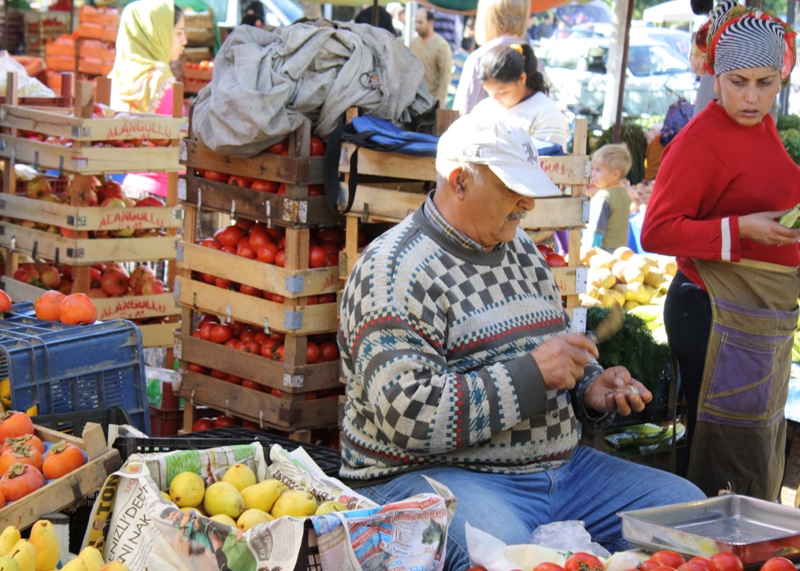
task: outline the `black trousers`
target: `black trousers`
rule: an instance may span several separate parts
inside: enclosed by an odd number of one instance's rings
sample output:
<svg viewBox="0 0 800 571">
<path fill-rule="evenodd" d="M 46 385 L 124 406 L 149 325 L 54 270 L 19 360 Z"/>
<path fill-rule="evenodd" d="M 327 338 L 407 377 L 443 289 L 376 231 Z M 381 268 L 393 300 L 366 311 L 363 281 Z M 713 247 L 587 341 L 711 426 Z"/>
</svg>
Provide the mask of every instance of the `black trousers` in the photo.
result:
<svg viewBox="0 0 800 571">
<path fill-rule="evenodd" d="M 664 322 L 671 350 L 677 357 L 681 382 L 680 387 L 687 404 L 686 417 L 686 448 L 679 461 L 679 473 L 685 474 L 696 424 L 698 403 L 712 319 L 711 306 L 708 294 L 678 271 L 670 286 L 664 308 Z"/>
</svg>

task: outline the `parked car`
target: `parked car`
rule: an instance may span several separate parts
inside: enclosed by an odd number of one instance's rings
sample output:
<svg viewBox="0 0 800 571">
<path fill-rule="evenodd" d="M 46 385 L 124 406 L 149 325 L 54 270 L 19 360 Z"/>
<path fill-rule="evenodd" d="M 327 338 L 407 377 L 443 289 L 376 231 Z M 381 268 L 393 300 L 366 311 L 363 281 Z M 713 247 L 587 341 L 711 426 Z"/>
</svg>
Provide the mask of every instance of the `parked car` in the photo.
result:
<svg viewBox="0 0 800 571">
<path fill-rule="evenodd" d="M 668 28 L 651 26 L 631 27 L 631 37 L 642 38 L 648 38 L 652 40 L 666 44 L 678 53 L 686 58 L 689 58 L 692 40 L 692 34 L 683 30 L 677 30 Z"/>
<path fill-rule="evenodd" d="M 630 115 L 665 115 L 668 107 L 680 97 L 694 101 L 695 79 L 687 59 L 665 44 L 648 39 L 632 37 L 630 42 L 622 111 Z M 605 99 L 606 85 L 606 70 L 609 42 L 607 38 L 596 37 L 592 38 L 571 38 L 569 42 L 555 42 L 541 48 L 537 54 L 544 64 L 545 72 L 551 83 L 550 96 L 566 106 L 575 107 L 592 114 L 601 114 Z"/>
</svg>

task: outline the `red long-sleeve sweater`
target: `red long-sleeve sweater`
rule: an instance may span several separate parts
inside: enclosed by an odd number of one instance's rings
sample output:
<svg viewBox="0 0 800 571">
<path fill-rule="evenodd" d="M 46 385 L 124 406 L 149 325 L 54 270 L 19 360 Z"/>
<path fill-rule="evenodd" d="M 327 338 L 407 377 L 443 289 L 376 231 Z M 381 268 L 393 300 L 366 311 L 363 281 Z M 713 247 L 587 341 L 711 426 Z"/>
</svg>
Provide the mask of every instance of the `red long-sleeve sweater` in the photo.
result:
<svg viewBox="0 0 800 571">
<path fill-rule="evenodd" d="M 739 239 L 738 216 L 759 212 L 789 209 L 800 202 L 800 169 L 786 153 L 771 117 L 767 115 L 759 125 L 748 127 L 739 126 L 716 101 L 712 102 L 684 128 L 665 149 L 652 195 L 647 207 L 641 234 L 642 247 L 647 251 L 676 256 L 679 269 L 693 282 L 703 287 L 703 282 L 690 259 L 738 261 L 742 258 L 789 266 L 800 266 L 800 250 L 796 244 L 779 247 L 763 245 L 748 239 Z"/>
</svg>

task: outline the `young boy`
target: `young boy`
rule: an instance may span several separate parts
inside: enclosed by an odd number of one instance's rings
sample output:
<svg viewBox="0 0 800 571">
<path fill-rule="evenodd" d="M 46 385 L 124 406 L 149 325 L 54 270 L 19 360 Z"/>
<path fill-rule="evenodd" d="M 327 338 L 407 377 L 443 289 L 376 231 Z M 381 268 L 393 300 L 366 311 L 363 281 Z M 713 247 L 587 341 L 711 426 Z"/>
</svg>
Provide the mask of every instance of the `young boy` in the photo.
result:
<svg viewBox="0 0 800 571">
<path fill-rule="evenodd" d="M 629 172 L 632 163 L 631 156 L 626 146 L 621 144 L 608 144 L 595 151 L 592 156 L 592 167 L 591 182 L 596 189 L 590 203 L 590 219 L 584 235 L 584 245 L 598 247 L 611 251 L 628 243 L 630 209 L 631 200 L 626 190 L 621 187 L 621 180 Z"/>
</svg>

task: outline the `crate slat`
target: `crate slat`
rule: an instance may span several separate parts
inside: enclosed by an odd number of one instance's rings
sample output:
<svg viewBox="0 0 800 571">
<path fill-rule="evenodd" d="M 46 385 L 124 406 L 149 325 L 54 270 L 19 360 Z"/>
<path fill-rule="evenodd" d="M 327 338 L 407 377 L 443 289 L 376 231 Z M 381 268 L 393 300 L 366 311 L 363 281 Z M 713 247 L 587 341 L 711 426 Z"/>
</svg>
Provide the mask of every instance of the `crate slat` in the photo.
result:
<svg viewBox="0 0 800 571">
<path fill-rule="evenodd" d="M 325 389 L 339 388 L 340 384 L 340 362 L 336 361 L 310 365 L 292 365 L 233 349 L 176 332 L 175 341 L 176 346 L 175 353 L 180 359 L 256 382 L 271 388 L 275 388 L 290 394 L 298 394 Z"/>
<path fill-rule="evenodd" d="M 299 158 L 285 157 L 264 152 L 253 157 L 244 158 L 221 154 L 211 150 L 198 141 L 184 138 L 181 143 L 181 161 L 188 166 L 209 170 L 213 170 L 246 177 L 300 184 L 324 184 L 324 157 L 305 157 Z"/>
<path fill-rule="evenodd" d="M 169 260 L 175 258 L 178 236 L 98 239 L 72 239 L 51 233 L 0 221 L 0 246 L 11 248 L 11 242 L 14 237 L 16 250 L 32 254 L 36 244 L 37 256 L 55 260 L 57 248 L 59 263 L 84 266 L 111 260 L 140 261 Z"/>
<path fill-rule="evenodd" d="M 28 130 L 56 137 L 64 137 L 79 141 L 98 141 L 148 138 L 159 139 L 177 139 L 185 136 L 188 131 L 188 124 L 184 119 L 159 116 L 152 114 L 139 114 L 136 119 L 117 118 L 99 119 L 89 119 L 67 116 L 52 111 L 7 105 L 3 105 L 0 109 L 0 126 Z"/>
<path fill-rule="evenodd" d="M 165 228 L 183 228 L 183 206 L 163 207 L 137 207 L 127 208 L 72 206 L 11 194 L 3 194 L 0 198 L 0 214 L 13 218 L 37 222 L 78 231 Z"/>
<path fill-rule="evenodd" d="M 189 175 L 182 175 L 179 179 L 178 195 L 180 200 L 191 205 L 200 205 L 205 209 L 234 214 L 252 220 L 270 221 L 275 225 L 287 227 L 316 227 L 322 225 L 333 225 L 341 220 L 341 216 L 331 211 L 324 196 L 312 196 L 296 198 L 248 189 Z"/>
<path fill-rule="evenodd" d="M 177 267 L 228 278 L 237 282 L 278 294 L 288 298 L 293 298 L 338 292 L 342 287 L 338 275 L 338 267 L 331 267 L 291 271 L 281 267 L 249 259 L 197 245 L 181 242 L 178 247 L 180 252 Z"/>
<path fill-rule="evenodd" d="M 172 347 L 174 343 L 175 330 L 180 328 L 180 322 L 176 323 L 150 324 L 139 325 L 142 337 L 142 345 L 144 348 L 165 347 Z"/>
<path fill-rule="evenodd" d="M 187 405 L 206 405 L 224 412 L 232 411 L 235 415 L 256 422 L 260 421 L 284 429 L 314 428 L 335 425 L 338 417 L 338 400 L 336 396 L 306 401 L 294 401 L 244 387 L 197 373 L 188 372 L 182 374 L 178 396 L 187 399 Z"/>
<path fill-rule="evenodd" d="M 252 324 L 258 327 L 264 327 L 266 318 L 270 330 L 297 335 L 306 335 L 336 331 L 338 327 L 335 303 L 321 304 L 309 306 L 297 306 L 293 311 L 288 306 L 228 290 L 181 276 L 177 276 L 175 286 L 176 296 L 180 304 L 186 308 L 204 311 L 223 316 L 230 315 L 232 319 Z"/>
</svg>

